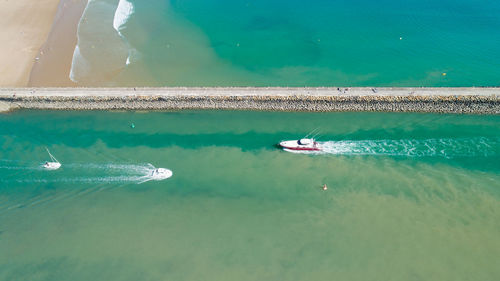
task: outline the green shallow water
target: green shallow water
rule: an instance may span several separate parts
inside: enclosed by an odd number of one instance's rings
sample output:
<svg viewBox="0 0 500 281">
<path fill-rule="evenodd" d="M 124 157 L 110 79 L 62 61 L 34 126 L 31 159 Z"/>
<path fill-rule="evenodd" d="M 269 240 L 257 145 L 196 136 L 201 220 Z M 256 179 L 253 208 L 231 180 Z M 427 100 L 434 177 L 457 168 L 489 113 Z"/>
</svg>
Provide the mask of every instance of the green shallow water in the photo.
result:
<svg viewBox="0 0 500 281">
<path fill-rule="evenodd" d="M 20 111 L 0 116 L 0 280 L 496 280 L 500 274 L 500 116 L 377 113 L 292 113 L 213 111 L 153 112 L 94 112 Z M 273 146 L 280 140 L 301 137 L 316 128 L 328 153 L 311 155 L 286 153 Z M 169 179 L 138 184 L 151 169 L 148 164 L 171 169 L 175 175 Z M 47 157 L 45 146 L 63 163 L 58 171 L 43 171 L 38 167 Z M 320 190 L 325 182 L 329 190 Z"/>
<path fill-rule="evenodd" d="M 90 0 L 78 28 L 78 49 L 74 53 L 71 76 L 78 86 L 238 86 L 324 87 L 383 86 L 429 87 L 500 86 L 500 1 L 496 0 L 356 0 L 352 1 L 336 0 L 252 0 Z"/>
</svg>

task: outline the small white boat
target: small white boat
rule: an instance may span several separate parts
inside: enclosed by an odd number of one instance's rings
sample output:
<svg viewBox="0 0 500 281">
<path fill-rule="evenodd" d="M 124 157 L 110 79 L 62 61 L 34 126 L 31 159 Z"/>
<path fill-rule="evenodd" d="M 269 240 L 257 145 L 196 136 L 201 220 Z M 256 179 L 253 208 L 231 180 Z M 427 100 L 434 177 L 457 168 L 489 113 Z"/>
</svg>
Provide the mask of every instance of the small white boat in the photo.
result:
<svg viewBox="0 0 500 281">
<path fill-rule="evenodd" d="M 278 144 L 283 148 L 288 150 L 299 151 L 320 151 L 321 149 L 320 145 L 312 138 L 301 138 L 303 139 L 295 140 L 282 141 Z"/>
<path fill-rule="evenodd" d="M 157 168 L 152 171 L 150 176 L 151 180 L 163 180 L 169 178 L 173 175 L 173 172 L 171 170 L 163 168 Z"/>
<path fill-rule="evenodd" d="M 152 169 L 151 170 L 148 174 L 141 177 L 139 182 L 137 183 L 140 184 L 153 180 L 155 181 L 159 181 L 164 180 L 170 178 L 173 174 L 174 173 L 170 170 L 165 168 L 155 168 L 153 165 L 149 164 Z"/>
<path fill-rule="evenodd" d="M 43 168 L 47 169 L 48 170 L 56 170 L 60 168 L 61 167 L 61 163 L 52 155 L 48 149 L 49 148 L 46 148 L 49 155 L 51 159 L 51 161 L 48 161 L 43 164 Z"/>
</svg>

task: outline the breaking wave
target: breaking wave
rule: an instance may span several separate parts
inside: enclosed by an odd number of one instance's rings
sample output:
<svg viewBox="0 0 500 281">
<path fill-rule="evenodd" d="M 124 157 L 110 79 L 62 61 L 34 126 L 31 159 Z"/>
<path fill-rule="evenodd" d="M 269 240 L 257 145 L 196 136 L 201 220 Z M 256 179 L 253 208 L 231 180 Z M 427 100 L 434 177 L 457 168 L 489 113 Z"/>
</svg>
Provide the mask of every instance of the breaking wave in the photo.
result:
<svg viewBox="0 0 500 281">
<path fill-rule="evenodd" d="M 135 9 L 133 4 L 126 0 L 120 0 L 119 2 L 108 0 L 89 0 L 78 26 L 77 34 L 78 42 L 74 51 L 70 73 L 70 79 L 76 83 L 91 84 L 100 83 L 109 79 L 117 75 L 129 64 L 137 57 L 138 52 L 130 44 L 126 37 L 122 32 L 130 18 L 134 13 Z"/>
<path fill-rule="evenodd" d="M 124 27 L 127 22 L 132 14 L 134 13 L 134 7 L 132 3 L 126 0 L 120 0 L 117 8 L 115 12 L 113 23 L 113 26 L 116 31 L 121 34 L 120 29 Z"/>
<path fill-rule="evenodd" d="M 113 26 L 121 38 L 122 38 L 129 48 L 129 53 L 125 65 L 129 65 L 131 61 L 131 57 L 134 53 L 138 53 L 135 49 L 130 46 L 130 44 L 126 38 L 121 32 L 131 16 L 134 12 L 134 7 L 132 3 L 126 0 L 120 0 L 117 8 L 116 9 L 113 22 Z"/>
</svg>

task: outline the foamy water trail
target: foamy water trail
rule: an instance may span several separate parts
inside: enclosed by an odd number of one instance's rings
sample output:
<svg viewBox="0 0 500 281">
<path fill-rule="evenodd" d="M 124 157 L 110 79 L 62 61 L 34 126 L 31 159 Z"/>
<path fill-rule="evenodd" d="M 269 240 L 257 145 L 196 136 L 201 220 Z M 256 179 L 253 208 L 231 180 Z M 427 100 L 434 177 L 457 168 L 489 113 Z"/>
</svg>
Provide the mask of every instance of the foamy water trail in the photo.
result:
<svg viewBox="0 0 500 281">
<path fill-rule="evenodd" d="M 64 169 L 68 170 L 77 169 L 81 171 L 90 170 L 112 171 L 114 170 L 119 171 L 123 171 L 127 173 L 135 173 L 144 174 L 149 173 L 155 168 L 151 163 L 131 164 L 103 163 L 64 163 Z M 12 160 L 0 159 L 0 169 L 13 170 L 45 170 L 43 167 L 43 163 L 24 162 Z"/>
<path fill-rule="evenodd" d="M 480 137 L 476 138 L 458 138 L 422 139 L 378 140 L 353 140 L 331 141 L 317 142 L 322 150 L 317 152 L 305 151 L 298 152 L 286 150 L 292 152 L 306 154 L 321 154 L 344 155 L 378 155 L 395 156 L 418 157 L 442 157 L 446 158 L 463 157 L 474 157 L 481 156 L 485 157 L 494 156 L 499 154 L 500 139 L 496 138 L 487 138 Z"/>
<path fill-rule="evenodd" d="M 92 183 L 90 184 L 99 183 L 120 183 L 135 182 L 139 182 L 143 180 L 147 175 L 141 176 L 114 176 L 92 177 L 68 177 L 64 178 L 42 179 L 18 179 L 13 181 L 19 183 Z"/>
<path fill-rule="evenodd" d="M 107 171 L 112 170 L 120 170 L 129 172 L 144 173 L 148 173 L 152 171 L 155 167 L 150 163 L 138 164 L 127 164 L 105 163 L 72 163 L 70 164 L 65 164 L 64 168 L 77 169 L 83 169 L 88 170 L 90 169 Z"/>
<path fill-rule="evenodd" d="M 31 171 L 35 171 L 36 174 L 11 175 L 9 178 L 0 179 L 0 182 L 7 183 L 88 183 L 125 183 L 130 182 L 141 183 L 152 179 L 151 174 L 155 168 L 151 163 L 135 164 L 101 163 L 64 163 L 60 169 L 55 171 L 48 171 L 43 168 L 41 164 L 35 164 L 31 163 L 25 164 L 10 161 L 11 165 L 1 165 L 0 169 L 8 170 Z M 81 176 L 89 173 L 93 175 L 100 174 L 97 176 Z M 78 176 L 67 176 L 69 175 L 80 175 Z"/>
<path fill-rule="evenodd" d="M 91 194 L 120 186 L 119 184 L 141 184 L 148 181 L 154 180 L 152 173 L 155 168 L 151 163 L 133 164 L 109 163 L 64 163 L 60 169 L 55 171 L 48 171 L 40 167 L 33 163 L 25 163 L 18 161 L 0 160 L 0 163 L 4 164 L 0 169 L 13 170 L 30 170 L 32 171 L 21 173 L 14 171 L 14 174 L 7 174 L 5 178 L 0 179 L 0 185 L 19 184 L 25 186 L 41 184 L 53 184 L 62 183 L 66 186 L 71 186 L 71 189 L 51 189 L 46 192 L 35 196 L 22 198 L 4 200 L 0 201 L 0 214 L 23 208 L 41 205 L 69 199 Z"/>
<path fill-rule="evenodd" d="M 26 171 L 30 171 L 43 170 L 43 164 L 45 163 L 39 162 L 41 163 L 37 163 L 22 161 L 6 159 L 0 159 L 0 170 L 9 170 Z"/>
<path fill-rule="evenodd" d="M 20 167 L 12 166 L 0 166 L 0 171 L 1 169 L 12 170 L 42 170 L 41 165 L 38 167 L 24 167 L 18 166 Z"/>
</svg>

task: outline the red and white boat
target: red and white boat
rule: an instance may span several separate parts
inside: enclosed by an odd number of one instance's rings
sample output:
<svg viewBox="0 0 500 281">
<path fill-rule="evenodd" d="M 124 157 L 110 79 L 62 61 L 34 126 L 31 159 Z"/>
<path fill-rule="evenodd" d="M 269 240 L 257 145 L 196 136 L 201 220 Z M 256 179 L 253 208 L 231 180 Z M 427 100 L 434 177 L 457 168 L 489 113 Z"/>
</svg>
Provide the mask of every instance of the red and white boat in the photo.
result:
<svg viewBox="0 0 500 281">
<path fill-rule="evenodd" d="M 295 140 L 281 141 L 279 144 L 282 148 L 286 150 L 299 151 L 321 151 L 321 148 L 319 144 L 312 138 L 301 138 L 303 139 Z"/>
</svg>

